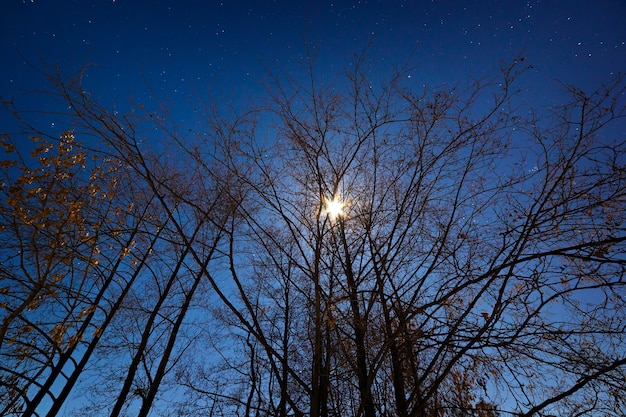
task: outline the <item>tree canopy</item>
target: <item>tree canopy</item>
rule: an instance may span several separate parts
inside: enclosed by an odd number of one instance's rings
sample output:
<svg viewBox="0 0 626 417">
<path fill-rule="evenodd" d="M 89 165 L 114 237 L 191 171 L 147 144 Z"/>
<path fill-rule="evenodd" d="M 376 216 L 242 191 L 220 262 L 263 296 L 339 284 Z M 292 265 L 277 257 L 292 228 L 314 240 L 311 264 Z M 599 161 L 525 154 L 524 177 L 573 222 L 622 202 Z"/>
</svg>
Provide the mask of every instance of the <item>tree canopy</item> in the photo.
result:
<svg viewBox="0 0 626 417">
<path fill-rule="evenodd" d="M 24 126 L 24 135 L 4 134 L 0 210 L 0 415 L 152 415 L 484 417 L 503 416 L 622 416 L 626 410 L 626 161 L 624 79 L 621 75 L 590 92 L 564 85 L 570 100 L 546 109 L 523 102 L 518 85 L 527 65 L 521 57 L 482 78 L 417 91 L 407 83 L 402 66 L 386 74 L 374 73 L 366 56 L 358 56 L 342 76 L 327 84 L 316 77 L 313 63 L 301 78 L 276 71 L 269 79 L 266 98 L 252 109 L 227 108 L 217 101 L 206 104 L 202 131 L 186 129 L 166 114 L 139 105 L 123 115 L 98 103 L 81 85 L 82 75 L 50 71 L 50 95 L 63 102 L 68 130 L 57 137 L 30 122 L 10 101 L 6 106 Z"/>
</svg>

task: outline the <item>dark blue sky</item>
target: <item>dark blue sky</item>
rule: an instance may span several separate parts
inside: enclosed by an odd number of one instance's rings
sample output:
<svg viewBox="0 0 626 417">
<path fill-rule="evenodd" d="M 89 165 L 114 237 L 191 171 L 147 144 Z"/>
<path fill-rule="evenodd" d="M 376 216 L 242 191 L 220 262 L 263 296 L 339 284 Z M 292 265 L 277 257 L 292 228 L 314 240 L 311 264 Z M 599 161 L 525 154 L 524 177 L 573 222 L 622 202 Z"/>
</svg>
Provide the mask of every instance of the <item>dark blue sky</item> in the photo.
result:
<svg viewBox="0 0 626 417">
<path fill-rule="evenodd" d="M 263 66 L 276 64 L 295 71 L 305 51 L 305 39 L 318 47 L 320 74 L 339 75 L 354 51 L 359 51 L 371 40 L 381 68 L 403 62 L 417 45 L 414 61 L 419 65 L 411 76 L 419 86 L 463 81 L 470 75 L 476 76 L 523 51 L 534 68 L 526 80 L 540 106 L 553 104 L 558 86 L 554 78 L 589 89 L 609 80 L 612 74 L 626 69 L 626 2 L 622 0 L 575 1 L 411 1 L 389 0 L 334 1 L 260 0 L 254 1 L 113 0 L 3 0 L 0 13 L 0 95 L 3 100 L 15 98 L 18 105 L 30 106 L 32 102 L 23 92 L 41 87 L 46 80 L 27 64 L 58 63 L 68 72 L 88 62 L 99 65 L 88 73 L 85 85 L 107 104 L 124 101 L 131 95 L 136 101 L 165 100 L 175 108 L 180 123 L 191 111 L 190 96 L 205 96 L 209 86 L 238 101 L 262 93 L 260 82 L 266 74 Z M 0 119 L 4 125 L 9 123 L 4 115 Z"/>
</svg>

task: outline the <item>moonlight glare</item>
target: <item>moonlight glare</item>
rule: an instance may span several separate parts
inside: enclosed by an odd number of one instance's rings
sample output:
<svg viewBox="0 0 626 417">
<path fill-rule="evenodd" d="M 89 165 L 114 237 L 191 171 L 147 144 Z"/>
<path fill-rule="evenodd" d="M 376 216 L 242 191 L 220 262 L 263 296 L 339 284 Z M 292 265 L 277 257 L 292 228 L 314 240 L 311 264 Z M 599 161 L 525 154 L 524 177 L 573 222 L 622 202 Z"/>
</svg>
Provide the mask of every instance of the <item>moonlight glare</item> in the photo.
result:
<svg viewBox="0 0 626 417">
<path fill-rule="evenodd" d="M 340 216 L 343 216 L 344 212 L 343 211 L 345 204 L 336 197 L 331 200 L 326 198 L 325 205 L 325 213 L 327 213 L 331 219 L 335 219 Z"/>
</svg>

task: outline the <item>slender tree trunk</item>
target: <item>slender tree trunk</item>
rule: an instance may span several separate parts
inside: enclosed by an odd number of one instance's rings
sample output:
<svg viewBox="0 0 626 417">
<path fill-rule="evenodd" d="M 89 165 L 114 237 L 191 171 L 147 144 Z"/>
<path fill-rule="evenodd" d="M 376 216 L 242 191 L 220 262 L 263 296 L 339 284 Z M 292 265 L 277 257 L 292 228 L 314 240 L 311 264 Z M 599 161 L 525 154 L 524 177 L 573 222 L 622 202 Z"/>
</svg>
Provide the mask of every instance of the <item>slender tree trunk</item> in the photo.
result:
<svg viewBox="0 0 626 417">
<path fill-rule="evenodd" d="M 286 285 L 284 293 L 285 301 L 285 307 L 284 312 L 285 314 L 283 326 L 282 345 L 284 361 L 281 365 L 281 377 L 282 375 L 280 388 L 281 394 L 278 409 L 280 417 L 287 417 L 287 407 L 288 385 L 289 376 L 288 369 L 290 357 L 289 352 L 289 331 L 291 323 L 290 316 L 291 312 L 290 303 L 290 291 L 289 280 L 287 280 L 285 284 Z M 291 265 L 289 265 L 288 271 L 290 274 L 291 269 Z"/>
<path fill-rule="evenodd" d="M 177 278 L 178 273 L 183 265 L 185 257 L 189 250 L 187 247 L 178 259 L 175 269 L 170 276 L 164 289 L 156 304 L 153 308 L 148 320 L 144 327 L 141 340 L 130 365 L 123 385 L 109 417 L 118 417 L 128 396 L 131 392 L 132 384 L 135 378 L 138 369 L 149 341 L 154 323 L 159 315 L 159 312 Z"/>
<path fill-rule="evenodd" d="M 366 322 L 360 311 L 358 296 L 358 287 L 354 275 L 352 265 L 352 259 L 345 234 L 344 221 L 339 217 L 339 227 L 344 253 L 344 270 L 348 287 L 348 292 L 354 330 L 354 338 L 356 354 L 357 376 L 358 385 L 361 398 L 361 408 L 365 417 L 376 417 L 376 411 L 371 390 L 370 377 L 367 365 L 367 352 L 365 338 L 365 328 Z"/>
<path fill-rule="evenodd" d="M 176 321 L 168 339 L 167 345 L 159 363 L 157 371 L 153 378 L 149 389 L 143 401 L 142 406 L 137 416 L 140 417 L 147 417 L 166 372 L 168 363 L 178 336 L 181 325 L 185 318 L 194 295 L 203 276 L 201 271 L 196 277 L 192 286 L 187 294 L 183 305 L 178 313 Z M 211 259 L 210 256 L 206 258 Z"/>
<path fill-rule="evenodd" d="M 314 285 L 314 334 L 313 347 L 312 370 L 311 412 L 310 410 L 311 417 L 327 417 L 328 413 L 328 372 L 324 364 L 324 357 L 323 330 L 326 326 L 323 326 L 322 290 L 320 284 L 320 272 L 319 267 L 321 260 L 321 233 L 319 233 L 315 251 L 313 279 Z"/>
</svg>

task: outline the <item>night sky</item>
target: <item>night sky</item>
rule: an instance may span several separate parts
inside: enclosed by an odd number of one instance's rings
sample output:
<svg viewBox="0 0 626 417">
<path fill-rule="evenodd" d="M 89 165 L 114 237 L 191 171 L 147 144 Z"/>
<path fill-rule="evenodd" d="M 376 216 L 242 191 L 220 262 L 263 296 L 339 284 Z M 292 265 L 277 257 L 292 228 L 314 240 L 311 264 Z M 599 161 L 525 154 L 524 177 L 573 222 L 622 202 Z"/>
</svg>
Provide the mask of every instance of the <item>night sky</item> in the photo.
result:
<svg viewBox="0 0 626 417">
<path fill-rule="evenodd" d="M 561 104 L 566 99 L 561 82 L 575 85 L 589 92 L 626 70 L 626 0 L 488 0 L 245 0 L 0 0 L 0 102 L 15 104 L 18 109 L 36 111 L 27 115 L 35 128 L 57 137 L 68 128 L 55 112 L 68 109 L 32 92 L 46 88 L 47 79 L 41 68 L 57 65 L 68 74 L 88 64 L 93 65 L 84 78 L 84 87 L 101 105 L 125 111 L 130 101 L 153 109 L 163 103 L 170 109 L 174 124 L 196 132 L 203 127 L 199 102 L 222 101 L 243 108 L 260 103 L 265 93 L 264 82 L 268 76 L 267 67 L 297 76 L 303 75 L 308 45 L 315 50 L 317 76 L 325 80 L 339 79 L 356 54 L 371 43 L 370 53 L 382 73 L 409 60 L 416 67 L 405 75 L 417 90 L 466 81 L 497 70 L 500 62 L 510 62 L 521 54 L 531 69 L 520 78 L 521 87 L 528 90 L 522 98 L 530 105 L 541 108 Z M 21 128 L 8 111 L 0 111 L 0 135 L 9 134 L 14 140 L 28 142 L 19 133 Z M 620 136 L 626 138 L 626 125 L 619 122 Z"/>
<path fill-rule="evenodd" d="M 534 69 L 523 79 L 535 106 L 549 106 L 558 101 L 560 88 L 555 79 L 589 90 L 609 80 L 613 74 L 626 70 L 626 2 L 622 0 L 576 1 L 373 1 L 329 1 L 261 0 L 255 1 L 111 0 L 3 0 L 0 11 L 0 96 L 3 101 L 12 100 L 21 108 L 39 108 L 42 102 L 27 92 L 45 86 L 45 77 L 36 71 L 43 64 L 58 64 L 68 73 L 88 63 L 97 65 L 86 74 L 85 87 L 106 106 L 120 106 L 130 98 L 138 103 L 167 102 L 180 125 L 197 123 L 193 102 L 207 97 L 209 91 L 243 105 L 263 94 L 262 81 L 267 74 L 265 68 L 277 66 L 286 71 L 300 72 L 307 42 L 316 48 L 319 75 L 336 78 L 350 62 L 352 53 L 361 51 L 369 42 L 382 70 L 404 62 L 414 50 L 416 69 L 410 76 L 417 86 L 432 86 L 466 80 L 470 76 L 479 76 L 522 52 Z M 11 131 L 12 121 L 2 113 L 0 131 Z M 45 119 L 50 128 L 60 129 L 53 120 Z"/>
</svg>

